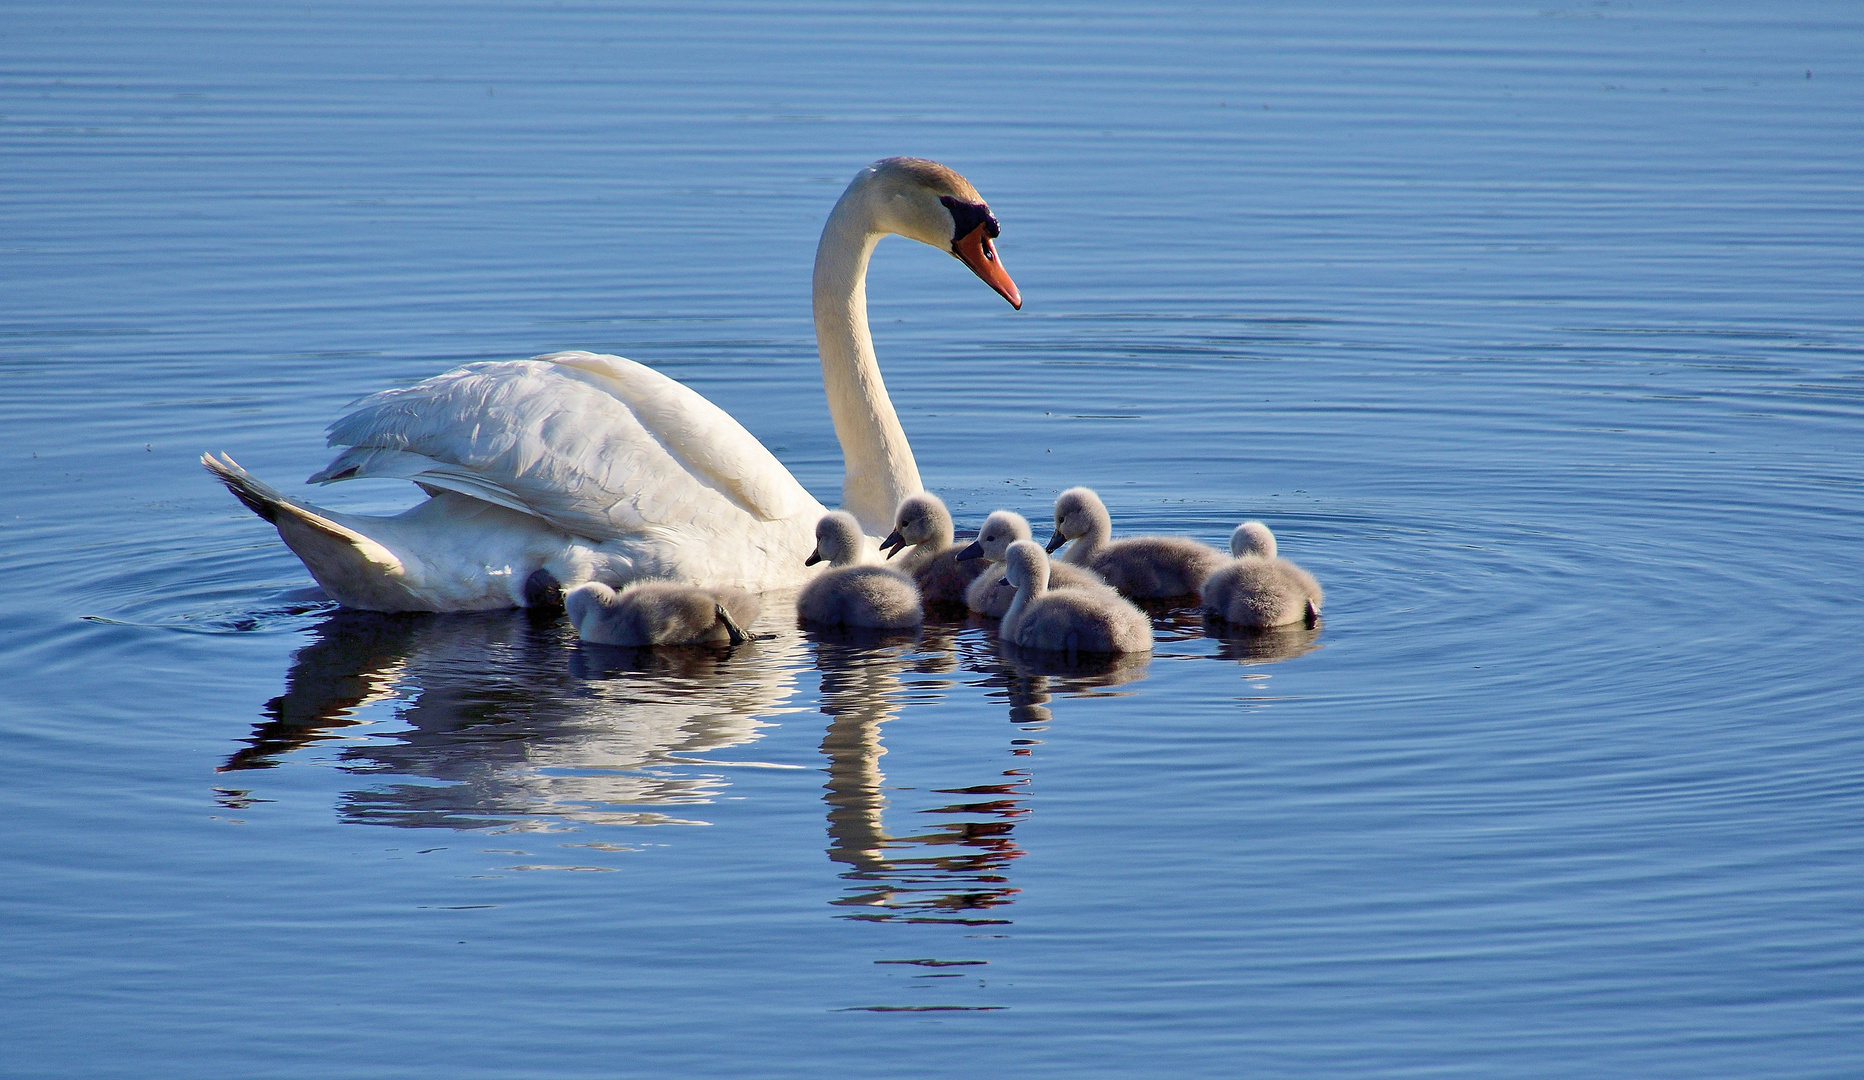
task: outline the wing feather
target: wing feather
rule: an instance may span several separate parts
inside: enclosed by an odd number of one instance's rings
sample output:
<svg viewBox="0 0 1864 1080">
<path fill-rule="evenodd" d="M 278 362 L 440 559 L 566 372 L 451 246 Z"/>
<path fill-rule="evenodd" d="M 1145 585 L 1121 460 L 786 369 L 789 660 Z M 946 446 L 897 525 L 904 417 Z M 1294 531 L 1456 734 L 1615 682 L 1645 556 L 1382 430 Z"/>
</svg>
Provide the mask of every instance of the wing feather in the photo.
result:
<svg viewBox="0 0 1864 1080">
<path fill-rule="evenodd" d="M 329 428 L 329 443 L 347 448 L 308 482 L 327 483 L 358 477 L 395 477 L 472 496 L 539 517 L 566 531 L 603 542 L 655 528 L 726 530 L 744 514 L 767 521 L 788 518 L 809 508 L 815 501 L 761 443 L 731 417 L 693 390 L 643 365 L 617 357 L 572 351 L 521 361 L 467 365 L 408 387 L 372 394 Z"/>
</svg>

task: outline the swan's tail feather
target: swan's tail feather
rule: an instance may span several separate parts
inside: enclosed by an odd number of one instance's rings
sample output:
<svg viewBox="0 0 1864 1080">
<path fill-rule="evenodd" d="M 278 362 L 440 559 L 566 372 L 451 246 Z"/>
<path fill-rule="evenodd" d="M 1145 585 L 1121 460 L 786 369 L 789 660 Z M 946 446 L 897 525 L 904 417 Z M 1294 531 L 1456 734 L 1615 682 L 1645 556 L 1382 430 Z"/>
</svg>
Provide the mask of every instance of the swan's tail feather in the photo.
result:
<svg viewBox="0 0 1864 1080">
<path fill-rule="evenodd" d="M 279 506 L 288 502 L 279 492 L 253 477 L 227 456 L 223 462 L 210 454 L 203 454 L 201 464 L 226 486 L 240 502 L 266 521 L 276 524 Z"/>
<path fill-rule="evenodd" d="M 204 454 L 200 463 L 219 480 L 249 509 L 278 528 L 281 538 L 298 555 L 324 590 L 347 605 L 378 610 L 419 610 L 401 580 L 405 571 L 401 560 L 381 544 L 278 492 L 243 469 L 230 456 Z"/>
</svg>

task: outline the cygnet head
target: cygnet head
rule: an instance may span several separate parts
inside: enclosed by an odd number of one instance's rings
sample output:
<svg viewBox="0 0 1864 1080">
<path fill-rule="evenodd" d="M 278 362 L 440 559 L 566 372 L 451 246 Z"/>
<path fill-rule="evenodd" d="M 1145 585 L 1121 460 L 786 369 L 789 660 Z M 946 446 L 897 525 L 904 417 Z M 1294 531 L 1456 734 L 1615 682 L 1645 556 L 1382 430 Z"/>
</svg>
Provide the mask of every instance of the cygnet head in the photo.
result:
<svg viewBox="0 0 1864 1080">
<path fill-rule="evenodd" d="M 935 161 L 898 156 L 877 161 L 856 177 L 844 199 L 857 194 L 866 201 L 877 227 L 949 252 L 1018 309 L 1022 306 L 1019 290 L 1003 268 L 992 241 L 1000 234 L 999 223 L 973 185 L 954 170 Z"/>
<path fill-rule="evenodd" d="M 1031 526 L 1023 516 L 1013 511 L 997 510 L 988 516 L 980 529 L 977 539 L 959 554 L 960 560 L 981 559 L 994 563 L 1002 561 L 1009 546 L 1019 540 L 1029 540 L 1032 536 Z"/>
<path fill-rule="evenodd" d="M 942 501 L 929 493 L 922 492 L 903 499 L 896 511 L 893 530 L 882 543 L 881 547 L 890 559 L 903 548 L 928 543 L 937 543 L 941 549 L 951 544 L 954 532 L 951 516 Z"/>
<path fill-rule="evenodd" d="M 1049 575 L 1049 564 L 1047 556 L 1040 545 L 1031 540 L 1019 540 L 1009 545 L 1005 555 L 1005 579 L 1018 590 L 1029 588 L 1039 593 L 1046 589 Z"/>
<path fill-rule="evenodd" d="M 833 566 L 851 565 L 858 559 L 863 547 L 863 535 L 855 516 L 844 511 L 833 511 L 822 516 L 816 528 L 816 549 L 805 561 L 805 566 L 826 560 Z"/>
<path fill-rule="evenodd" d="M 1268 527 L 1259 521 L 1245 521 L 1234 530 L 1230 540 L 1230 550 L 1233 557 L 1239 558 L 1252 555 L 1267 558 L 1275 558 L 1277 550 L 1276 540 Z"/>
<path fill-rule="evenodd" d="M 1050 553 L 1067 542 L 1089 534 L 1098 525 L 1104 529 L 1110 529 L 1110 517 L 1103 502 L 1093 490 L 1085 487 L 1075 487 L 1066 490 L 1057 498 L 1054 509 L 1055 533 L 1046 547 Z"/>
</svg>

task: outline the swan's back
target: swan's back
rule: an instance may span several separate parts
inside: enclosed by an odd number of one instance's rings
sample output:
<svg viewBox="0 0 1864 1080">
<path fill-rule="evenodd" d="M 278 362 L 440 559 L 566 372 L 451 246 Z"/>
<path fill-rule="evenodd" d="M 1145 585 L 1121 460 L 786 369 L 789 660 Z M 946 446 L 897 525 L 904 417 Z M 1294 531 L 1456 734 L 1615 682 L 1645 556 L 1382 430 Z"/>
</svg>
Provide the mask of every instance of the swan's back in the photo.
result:
<svg viewBox="0 0 1864 1080">
<path fill-rule="evenodd" d="M 1027 613 L 1018 623 L 1012 640 L 1019 646 L 1058 652 L 1131 653 L 1151 651 L 1153 640 L 1149 617 L 1120 596 L 1108 590 L 1065 589 L 1048 591 L 1030 603 Z"/>
<path fill-rule="evenodd" d="M 963 547 L 955 544 L 935 556 L 926 564 L 912 573 L 926 607 L 959 608 L 967 607 L 967 591 L 982 576 L 988 564 L 982 559 L 962 560 L 956 558 Z"/>
<path fill-rule="evenodd" d="M 1196 594 L 1209 574 L 1225 561 L 1223 554 L 1207 545 L 1183 537 L 1167 536 L 1146 536 L 1111 542 L 1092 557 L 1089 565 L 1122 595 L 1135 598 L 1165 598 Z"/>
<path fill-rule="evenodd" d="M 1150 618 L 1118 595 L 1107 589 L 1047 589 L 1053 566 L 1040 546 L 1031 541 L 1018 541 L 1006 552 L 1006 577 L 1018 590 L 1014 604 L 1005 617 L 1000 631 L 1011 643 L 1026 648 L 1069 653 L 1124 653 L 1149 651 L 1153 645 Z"/>
<path fill-rule="evenodd" d="M 1005 581 L 1000 564 L 988 564 L 987 568 L 967 587 L 964 601 L 969 610 L 994 618 L 1002 618 L 1013 601 L 1016 589 Z M 1051 559 L 1048 589 L 1109 589 L 1108 583 L 1092 570 Z M 981 565 L 987 565 L 981 560 L 976 560 Z"/>
<path fill-rule="evenodd" d="M 1320 584 L 1309 572 L 1285 558 L 1247 555 L 1218 568 L 1205 582 L 1202 592 L 1203 603 L 1211 613 L 1235 626 L 1265 628 L 1303 622 L 1311 623 L 1318 618 L 1324 597 Z"/>
<path fill-rule="evenodd" d="M 528 360 L 467 365 L 407 387 L 374 394 L 330 427 L 329 442 L 347 448 L 310 480 L 319 484 L 366 477 L 407 479 L 432 492 L 450 490 L 533 516 L 553 530 L 617 548 L 641 564 L 615 568 L 629 576 L 659 574 L 697 581 L 779 581 L 800 578 L 800 556 L 808 552 L 808 529 L 823 509 L 760 442 L 724 411 L 681 383 L 632 360 L 583 352 L 564 352 Z"/>
<path fill-rule="evenodd" d="M 1100 497 L 1091 489 L 1076 486 L 1061 493 L 1055 504 L 1056 534 L 1050 545 L 1052 551 L 1065 539 L 1073 542 L 1063 558 L 1066 562 L 1091 568 L 1122 595 L 1134 598 L 1168 598 L 1195 594 L 1209 573 L 1225 560 L 1223 552 L 1184 537 L 1147 536 L 1111 541 L 1111 516 Z"/>
<path fill-rule="evenodd" d="M 796 602 L 800 618 L 820 625 L 897 629 L 916 627 L 924 620 L 919 590 L 910 578 L 884 566 L 858 564 L 864 554 L 865 542 L 856 519 L 846 511 L 833 511 L 821 516 L 815 527 L 816 543 L 808 562 L 827 561 L 832 564 L 804 587 Z"/>
<path fill-rule="evenodd" d="M 760 609 L 758 598 L 744 590 L 727 587 L 711 589 L 666 582 L 642 582 L 619 593 L 601 582 L 589 582 L 571 591 L 564 599 L 565 611 L 582 641 L 627 647 L 739 641 L 743 628 L 754 621 Z"/>
<path fill-rule="evenodd" d="M 885 567 L 870 565 L 857 565 L 825 569 L 801 591 L 797 601 L 798 613 L 803 620 L 823 625 L 897 629 L 916 627 L 924 620 L 919 590 L 912 580 Z"/>
</svg>

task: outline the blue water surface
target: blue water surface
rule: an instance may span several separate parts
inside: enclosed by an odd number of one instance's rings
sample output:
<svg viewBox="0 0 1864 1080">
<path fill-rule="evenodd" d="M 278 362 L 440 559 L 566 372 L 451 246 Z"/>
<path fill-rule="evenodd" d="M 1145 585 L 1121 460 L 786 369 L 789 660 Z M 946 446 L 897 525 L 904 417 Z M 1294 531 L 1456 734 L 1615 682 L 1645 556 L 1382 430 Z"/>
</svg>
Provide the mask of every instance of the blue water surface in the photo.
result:
<svg viewBox="0 0 1864 1080">
<path fill-rule="evenodd" d="M 1068 4 L 110 3 L 0 3 L 0 1044 L 0 1073 L 23 1077 L 1453 1076 L 1832 1077 L 1864 1074 L 1864 676 L 1858 531 L 1864 495 L 1864 13 L 1845 3 Z M 1177 532 L 1220 544 L 1241 519 L 1261 518 L 1328 589 L 1322 625 L 1255 637 L 1219 635 L 1188 606 L 1158 605 L 1151 658 L 1073 667 L 1003 649 L 982 620 L 878 639 L 800 630 L 776 607 L 749 648 L 641 653 L 579 645 L 560 617 L 384 616 L 336 610 L 276 536 L 197 467 L 215 449 L 289 490 L 328 460 L 321 432 L 353 398 L 465 363 L 581 347 L 624 354 L 686 381 L 735 414 L 828 503 L 841 480 L 809 323 L 809 272 L 820 221 L 860 166 L 892 153 L 940 158 L 974 180 L 1004 224 L 1000 248 L 1028 303 L 1016 313 L 938 251 L 886 241 L 868 283 L 877 348 L 926 481 L 969 527 L 1000 506 L 1043 523 L 1060 488 L 1096 486 L 1123 532 Z M 373 480 L 315 491 L 323 504 L 383 513 L 419 493 Z"/>
</svg>

